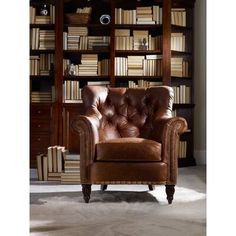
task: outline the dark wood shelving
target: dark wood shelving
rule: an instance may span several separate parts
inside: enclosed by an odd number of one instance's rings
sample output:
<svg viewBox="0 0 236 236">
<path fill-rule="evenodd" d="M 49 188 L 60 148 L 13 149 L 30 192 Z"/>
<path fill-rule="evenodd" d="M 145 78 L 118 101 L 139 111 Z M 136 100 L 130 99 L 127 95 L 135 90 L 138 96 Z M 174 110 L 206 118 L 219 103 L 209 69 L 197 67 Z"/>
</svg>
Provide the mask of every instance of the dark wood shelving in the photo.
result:
<svg viewBox="0 0 236 236">
<path fill-rule="evenodd" d="M 110 76 L 64 76 L 64 78 L 63 76 L 64 80 L 71 80 L 84 81 L 82 80 L 91 81 L 99 81 L 103 80 L 101 81 L 105 80 L 108 81 L 110 80 Z"/>
<path fill-rule="evenodd" d="M 63 50 L 63 52 L 65 55 L 70 54 L 97 54 L 106 53 L 110 53 L 110 50 L 108 49 L 103 49 L 99 50 Z"/>
<path fill-rule="evenodd" d="M 96 24 L 90 23 L 92 24 L 64 24 L 64 27 L 83 27 L 94 28 L 109 29 L 111 26 L 111 24 L 106 25 L 102 24 Z"/>
<path fill-rule="evenodd" d="M 184 52 L 171 50 L 171 55 L 174 56 L 181 57 L 188 56 L 186 57 L 192 56 L 192 53 L 190 52 Z"/>
<path fill-rule="evenodd" d="M 49 29 L 54 29 L 55 28 L 55 24 L 30 24 L 30 28 L 34 28 Z"/>
<path fill-rule="evenodd" d="M 186 108 L 194 108 L 195 106 L 195 104 L 175 104 L 177 103 L 173 104 L 173 109 Z"/>
<path fill-rule="evenodd" d="M 125 28 L 134 29 L 159 29 L 161 30 L 162 29 L 162 25 L 160 24 L 114 24 L 114 27 L 117 29 L 127 29 Z"/>
<path fill-rule="evenodd" d="M 181 26 L 177 25 L 171 25 L 171 31 L 174 32 L 191 32 L 192 31 L 192 27 Z"/>
<path fill-rule="evenodd" d="M 156 76 L 115 76 L 115 79 L 126 80 L 138 80 L 142 79 L 146 80 L 155 81 L 159 82 L 162 81 L 162 77 Z"/>
<path fill-rule="evenodd" d="M 44 79 L 49 80 L 47 79 L 54 80 L 54 76 L 52 75 L 30 75 L 30 79 L 33 80 L 40 80 Z"/>
<path fill-rule="evenodd" d="M 30 24 L 29 28 L 51 29 L 55 29 L 55 49 L 49 50 L 30 50 L 30 55 L 49 54 L 54 54 L 55 59 L 53 76 L 29 76 L 30 86 L 30 90 L 43 91 L 48 90 L 53 85 L 55 88 L 55 101 L 48 103 L 30 103 L 30 108 L 42 111 L 48 111 L 42 116 L 36 113 L 31 116 L 31 121 L 36 120 L 50 121 L 48 124 L 48 131 L 38 133 L 34 130 L 30 131 L 33 136 L 37 134 L 47 138 L 44 144 L 51 145 L 61 145 L 65 146 L 72 151 L 79 151 L 79 139 L 71 129 L 70 123 L 74 117 L 84 112 L 82 103 L 63 103 L 63 84 L 65 80 L 79 81 L 80 89 L 90 81 L 110 81 L 110 86 L 127 86 L 129 80 L 136 82 L 140 80 L 163 82 L 164 85 L 173 86 L 185 85 L 191 87 L 191 104 L 174 104 L 172 108 L 176 109 L 179 116 L 185 117 L 191 129 L 191 133 L 186 133 L 181 136 L 181 140 L 187 141 L 187 158 L 179 158 L 179 166 L 187 166 L 196 164 L 193 155 L 193 140 L 194 132 L 193 128 L 194 96 L 194 80 L 193 76 L 185 77 L 175 77 L 171 76 L 171 57 L 181 57 L 185 60 L 189 61 L 189 72 L 193 72 L 193 23 L 194 11 L 193 7 L 195 0 L 156 0 L 140 1 L 132 0 L 128 1 L 124 0 L 115 1 L 111 0 L 98 1 L 56 0 L 32 0 L 29 4 L 37 8 L 36 14 L 38 14 L 40 9 L 43 4 L 51 4 L 55 5 L 55 24 Z M 162 76 L 115 76 L 115 57 L 126 57 L 130 55 L 162 55 Z M 130 29 L 130 35 L 133 36 L 133 30 L 147 30 L 149 35 L 153 37 L 162 35 L 162 51 L 158 50 L 115 50 L 115 29 Z M 88 36 L 110 36 L 110 44 L 108 48 L 104 48 L 93 50 L 63 50 L 63 32 L 67 31 L 69 27 L 88 27 Z M 99 59 L 110 59 L 109 75 L 105 76 L 63 76 L 63 59 L 68 59 L 75 64 L 80 64 L 81 54 L 97 54 Z M 132 10 L 139 6 L 150 6 L 153 5 L 159 5 L 162 9 L 162 24 L 115 24 L 115 8 L 121 8 L 127 10 Z M 88 24 L 68 24 L 64 14 L 76 12 L 77 7 L 83 7 L 90 6 L 93 8 L 91 18 Z M 186 8 L 186 27 L 171 24 L 171 7 L 180 8 Z M 185 50 L 188 52 L 180 52 L 171 50 L 171 32 L 183 33 L 185 37 Z M 35 141 L 31 146 L 31 167 L 35 167 L 35 152 L 45 152 L 45 145 L 37 146 Z M 99 19 L 102 14 L 109 14 L 111 17 L 111 22 L 107 25 L 100 24 Z"/>
<path fill-rule="evenodd" d="M 43 53 L 47 53 L 52 54 L 50 53 L 55 53 L 55 49 L 40 50 L 34 50 L 30 49 L 30 54 L 33 55 Z"/>
</svg>

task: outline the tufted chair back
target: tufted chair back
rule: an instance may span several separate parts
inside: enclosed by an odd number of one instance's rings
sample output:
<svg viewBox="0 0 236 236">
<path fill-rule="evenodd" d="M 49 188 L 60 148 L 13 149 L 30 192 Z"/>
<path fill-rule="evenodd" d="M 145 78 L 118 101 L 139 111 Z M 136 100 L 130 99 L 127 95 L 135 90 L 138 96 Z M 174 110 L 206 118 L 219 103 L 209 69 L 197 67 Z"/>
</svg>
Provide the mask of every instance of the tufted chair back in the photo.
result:
<svg viewBox="0 0 236 236">
<path fill-rule="evenodd" d="M 103 141 L 123 137 L 135 137 L 152 139 L 158 141 L 159 137 L 155 132 L 152 132 L 155 125 L 155 121 L 162 118 L 171 118 L 171 114 L 173 102 L 173 91 L 170 87 L 164 86 L 145 88 L 111 88 L 96 86 L 85 86 L 82 91 L 82 96 L 84 103 L 86 114 L 88 116 L 96 116 L 99 120 L 99 140 Z"/>
</svg>

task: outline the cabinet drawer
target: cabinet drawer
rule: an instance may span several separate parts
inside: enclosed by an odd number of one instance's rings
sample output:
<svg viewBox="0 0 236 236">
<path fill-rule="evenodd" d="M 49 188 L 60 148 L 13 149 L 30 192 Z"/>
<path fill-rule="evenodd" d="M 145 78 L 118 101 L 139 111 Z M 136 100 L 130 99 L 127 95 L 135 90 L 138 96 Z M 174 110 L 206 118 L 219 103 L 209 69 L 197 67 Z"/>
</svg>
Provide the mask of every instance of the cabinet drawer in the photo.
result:
<svg viewBox="0 0 236 236">
<path fill-rule="evenodd" d="M 50 134 L 48 133 L 46 134 L 31 134 L 31 150 L 38 150 L 48 148 L 46 147 L 50 146 Z"/>
<path fill-rule="evenodd" d="M 50 129 L 50 121 L 48 120 L 33 120 L 32 118 L 30 128 L 31 130 L 29 131 L 37 133 L 42 132 L 46 132 L 48 131 L 49 133 Z"/>
<path fill-rule="evenodd" d="M 46 118 L 50 119 L 51 113 L 51 107 L 49 106 L 31 106 L 30 112 L 31 118 Z"/>
</svg>

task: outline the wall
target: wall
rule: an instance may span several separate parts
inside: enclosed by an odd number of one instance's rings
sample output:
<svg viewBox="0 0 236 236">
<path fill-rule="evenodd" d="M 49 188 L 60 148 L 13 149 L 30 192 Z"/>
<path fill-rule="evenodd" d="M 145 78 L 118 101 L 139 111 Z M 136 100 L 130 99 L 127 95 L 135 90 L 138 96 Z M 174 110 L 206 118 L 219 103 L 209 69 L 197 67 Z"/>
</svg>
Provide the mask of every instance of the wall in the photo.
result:
<svg viewBox="0 0 236 236">
<path fill-rule="evenodd" d="M 194 156 L 196 159 L 197 164 L 206 164 L 206 0 L 196 0 L 195 5 L 195 10 L 194 15 L 195 13 L 194 24 L 194 89 L 194 100 L 195 104 L 194 115 Z"/>
</svg>

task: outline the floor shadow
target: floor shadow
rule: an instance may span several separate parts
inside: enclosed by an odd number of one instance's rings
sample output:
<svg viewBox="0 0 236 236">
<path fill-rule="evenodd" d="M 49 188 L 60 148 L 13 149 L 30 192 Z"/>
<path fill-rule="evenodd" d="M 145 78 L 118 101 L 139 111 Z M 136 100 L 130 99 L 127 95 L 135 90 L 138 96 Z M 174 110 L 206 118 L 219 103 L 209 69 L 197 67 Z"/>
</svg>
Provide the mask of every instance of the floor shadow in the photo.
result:
<svg viewBox="0 0 236 236">
<path fill-rule="evenodd" d="M 41 226 L 31 227 L 30 229 L 30 233 L 44 232 L 55 231 L 65 229 L 71 227 L 69 226 L 65 226 L 59 225 L 61 226 Z"/>
<path fill-rule="evenodd" d="M 117 191 L 91 191 L 90 203 L 100 202 L 113 203 L 117 203 L 122 202 L 124 201 L 129 203 L 142 202 L 158 202 L 156 198 L 148 192 L 144 191 L 145 192 Z M 64 192 L 42 193 L 31 193 L 30 196 L 30 204 L 38 205 L 42 205 L 57 198 L 62 198 L 67 201 L 73 202 L 84 203 L 83 195 L 82 192 L 77 191 L 79 192 Z"/>
</svg>

